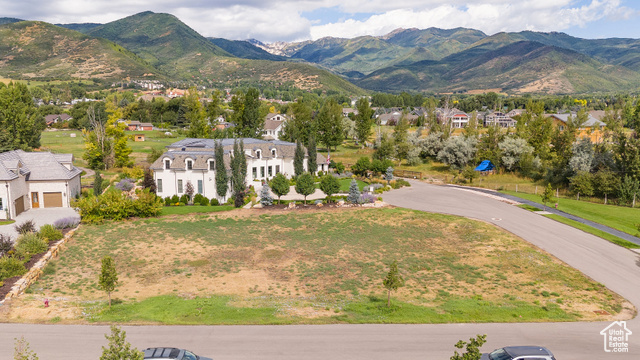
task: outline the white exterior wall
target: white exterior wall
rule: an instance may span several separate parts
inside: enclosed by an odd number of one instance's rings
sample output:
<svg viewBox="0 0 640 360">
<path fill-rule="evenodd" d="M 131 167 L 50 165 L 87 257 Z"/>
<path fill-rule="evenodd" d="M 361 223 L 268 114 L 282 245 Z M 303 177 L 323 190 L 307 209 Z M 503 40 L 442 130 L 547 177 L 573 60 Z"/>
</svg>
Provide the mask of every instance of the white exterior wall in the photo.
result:
<svg viewBox="0 0 640 360">
<path fill-rule="evenodd" d="M 31 208 L 31 195 L 34 191 L 38 193 L 39 207 L 44 208 L 44 199 L 43 192 L 58 192 L 62 193 L 62 207 L 70 207 L 70 201 L 79 190 L 79 177 L 74 179 L 77 183 L 78 189 L 75 189 L 76 183 L 72 183 L 73 180 L 65 181 L 67 180 L 53 181 L 31 181 L 28 183 L 29 187 L 28 194 L 28 208 Z"/>
</svg>

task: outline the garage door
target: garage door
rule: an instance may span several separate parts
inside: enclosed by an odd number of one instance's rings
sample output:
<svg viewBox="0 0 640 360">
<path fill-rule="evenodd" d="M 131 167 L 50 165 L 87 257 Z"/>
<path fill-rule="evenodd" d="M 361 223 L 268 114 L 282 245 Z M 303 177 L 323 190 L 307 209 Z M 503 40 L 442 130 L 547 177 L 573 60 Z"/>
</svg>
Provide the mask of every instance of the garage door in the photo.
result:
<svg viewBox="0 0 640 360">
<path fill-rule="evenodd" d="M 49 193 L 45 192 L 44 194 L 43 192 L 44 207 L 47 208 L 58 207 L 62 207 L 62 193 L 60 192 Z"/>
<path fill-rule="evenodd" d="M 15 210 L 16 216 L 25 211 L 24 202 L 24 196 L 22 196 L 17 199 L 16 199 L 14 204 L 15 206 Z"/>
</svg>

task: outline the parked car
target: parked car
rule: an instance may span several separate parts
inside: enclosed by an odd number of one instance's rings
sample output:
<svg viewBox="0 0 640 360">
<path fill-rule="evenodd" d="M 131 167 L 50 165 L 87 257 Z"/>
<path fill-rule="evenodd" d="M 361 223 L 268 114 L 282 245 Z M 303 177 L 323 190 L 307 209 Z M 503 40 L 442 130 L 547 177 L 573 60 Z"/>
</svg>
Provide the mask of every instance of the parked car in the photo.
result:
<svg viewBox="0 0 640 360">
<path fill-rule="evenodd" d="M 481 360 L 555 360 L 555 358 L 549 350 L 543 347 L 537 346 L 510 346 L 497 349 L 490 353 L 484 353 L 481 358 Z"/>
<path fill-rule="evenodd" d="M 144 359 L 155 359 L 178 360 L 212 360 L 211 358 L 201 357 L 196 355 L 188 350 L 175 348 L 170 348 L 158 347 L 156 348 L 147 348 L 144 352 Z"/>
</svg>

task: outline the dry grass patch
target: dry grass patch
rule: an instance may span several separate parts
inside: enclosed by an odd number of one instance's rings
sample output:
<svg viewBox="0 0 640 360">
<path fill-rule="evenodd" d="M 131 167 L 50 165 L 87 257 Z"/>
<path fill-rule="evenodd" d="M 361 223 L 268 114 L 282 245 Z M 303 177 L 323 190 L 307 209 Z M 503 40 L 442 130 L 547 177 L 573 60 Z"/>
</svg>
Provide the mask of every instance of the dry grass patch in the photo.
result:
<svg viewBox="0 0 640 360">
<path fill-rule="evenodd" d="M 199 299 L 213 296 L 231 296 L 228 306 L 275 308 L 277 317 L 289 319 L 331 319 L 338 322 L 354 320 L 335 317 L 349 315 L 350 304 L 367 302 L 384 293 L 381 283 L 391 261 L 396 259 L 407 284 L 393 297 L 404 304 L 432 310 L 435 315 L 452 316 L 451 306 L 492 306 L 504 312 L 506 308 L 515 310 L 507 316 L 519 321 L 518 309 L 524 305 L 562 314 L 557 320 L 608 318 L 593 311 L 604 310 L 616 316 L 625 306 L 622 299 L 551 256 L 523 241 L 491 225 L 463 218 L 397 209 L 346 209 L 341 211 L 295 212 L 286 211 L 274 212 L 244 210 L 227 213 L 167 217 L 81 227 L 51 271 L 31 289 L 39 296 L 59 296 L 67 298 L 66 306 L 88 307 L 96 301 L 102 302 L 106 296 L 96 286 L 101 256 L 110 255 L 115 258 L 121 283 L 114 296 L 125 303 L 136 303 L 162 295 L 174 295 L 181 299 Z M 25 313 L 13 310 L 1 316 L 8 320 L 25 319 Z M 58 315 L 73 322 L 79 318 L 76 311 Z M 542 320 L 532 315 L 525 315 L 524 321 Z M 476 321 L 445 317 L 441 321 Z M 25 300 L 20 307 L 39 306 L 35 300 L 30 306 Z M 491 321 L 509 321 L 503 314 Z"/>
</svg>

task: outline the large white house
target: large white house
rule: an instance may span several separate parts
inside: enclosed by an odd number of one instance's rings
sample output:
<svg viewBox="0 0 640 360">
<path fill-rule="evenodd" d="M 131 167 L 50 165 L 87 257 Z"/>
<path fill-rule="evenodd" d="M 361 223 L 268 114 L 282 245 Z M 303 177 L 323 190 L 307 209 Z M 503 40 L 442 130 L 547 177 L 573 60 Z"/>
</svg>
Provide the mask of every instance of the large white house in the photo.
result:
<svg viewBox="0 0 640 360">
<path fill-rule="evenodd" d="M 0 153 L 0 219 L 12 219 L 26 210 L 33 208 L 70 207 L 70 200 L 78 195 L 81 190 L 81 170 L 73 166 L 73 154 L 53 154 L 49 152 L 25 152 L 20 150 Z"/>
<path fill-rule="evenodd" d="M 215 164 L 215 145 L 217 141 L 221 142 L 224 152 L 224 170 L 228 171 L 234 144 L 234 139 L 202 139 L 188 138 L 167 146 L 167 151 L 150 166 L 153 171 L 157 189 L 157 195 L 164 198 L 176 195 L 181 196 L 185 194 L 187 183 L 191 183 L 194 189 L 194 194 L 198 193 L 210 198 L 215 198 L 223 200 L 231 194 L 231 189 L 225 194 L 218 194 L 216 190 L 215 173 L 221 169 L 220 164 Z M 277 140 L 262 140 L 250 138 L 238 139 L 243 141 L 247 164 L 247 173 L 246 184 L 251 185 L 260 185 L 262 181 L 271 179 L 279 172 L 290 178 L 294 173 L 294 166 L 293 162 L 296 144 Z M 327 171 L 327 165 L 326 158 L 318 153 L 317 160 L 318 167 L 316 171 Z M 307 155 L 303 165 L 307 169 Z"/>
</svg>

